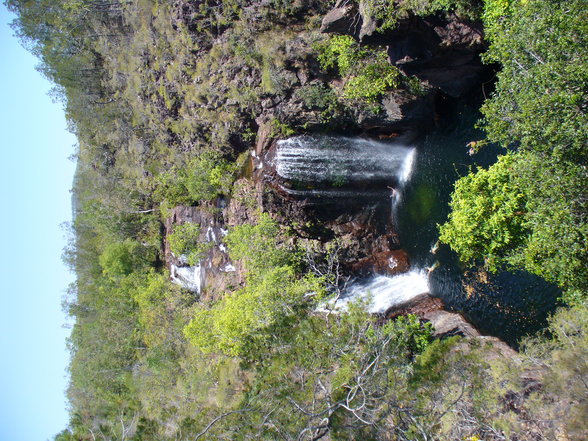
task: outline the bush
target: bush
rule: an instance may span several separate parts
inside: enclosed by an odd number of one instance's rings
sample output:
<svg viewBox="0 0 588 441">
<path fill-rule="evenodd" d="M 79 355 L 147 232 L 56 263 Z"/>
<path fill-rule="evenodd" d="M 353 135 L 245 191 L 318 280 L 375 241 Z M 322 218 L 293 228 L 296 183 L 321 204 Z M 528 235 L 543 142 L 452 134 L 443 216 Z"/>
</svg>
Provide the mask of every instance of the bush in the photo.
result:
<svg viewBox="0 0 588 441">
<path fill-rule="evenodd" d="M 191 265 L 196 265 L 203 257 L 210 247 L 211 244 L 207 243 L 199 243 L 198 240 L 201 232 L 199 224 L 191 223 L 187 223 L 175 226 L 173 233 L 168 236 L 169 245 L 172 252 L 176 257 L 185 256 L 188 264 Z"/>
<path fill-rule="evenodd" d="M 106 246 L 99 258 L 99 262 L 104 274 L 112 278 L 116 278 L 126 276 L 142 268 L 147 265 L 149 260 L 148 249 L 135 240 L 127 239 L 126 241 L 111 243 Z"/>
<path fill-rule="evenodd" d="M 157 186 L 155 191 L 154 198 L 162 203 L 162 207 L 166 207 L 184 204 L 191 204 L 203 201 L 209 201 L 222 194 L 229 194 L 239 166 L 224 159 L 218 152 L 207 151 L 192 159 L 182 166 L 175 167 L 168 171 L 161 173 L 157 178 Z"/>
<path fill-rule="evenodd" d="M 314 47 L 318 52 L 317 58 L 322 69 L 327 70 L 336 68 L 341 76 L 345 76 L 353 71 L 362 60 L 369 56 L 370 51 L 362 48 L 359 45 L 351 36 L 345 35 L 335 35 L 328 40 Z"/>
<path fill-rule="evenodd" d="M 295 94 L 298 99 L 302 100 L 306 108 L 313 110 L 321 110 L 319 117 L 322 122 L 331 122 L 341 110 L 341 105 L 339 102 L 336 94 L 332 88 L 322 83 L 312 83 L 304 86 L 296 90 Z"/>
<path fill-rule="evenodd" d="M 345 98 L 370 102 L 376 101 L 385 91 L 396 88 L 400 85 L 400 71 L 389 63 L 386 51 L 380 48 L 376 49 L 362 48 L 351 36 L 333 36 L 327 41 L 315 47 L 318 52 L 318 61 L 324 70 L 336 68 L 342 77 L 348 77 L 347 83 L 345 84 L 343 94 Z"/>
<path fill-rule="evenodd" d="M 457 252 L 463 262 L 472 263 L 483 260 L 487 268 L 495 272 L 508 254 L 523 242 L 526 233 L 525 226 L 526 199 L 523 190 L 513 178 L 513 169 L 518 158 L 512 155 L 501 156 L 498 162 L 487 170 L 481 169 L 458 180 L 450 202 L 451 212 L 448 222 L 440 227 L 440 240 Z"/>
<path fill-rule="evenodd" d="M 400 74 L 398 69 L 384 60 L 375 63 L 367 65 L 359 74 L 349 80 L 344 87 L 344 97 L 351 99 L 365 100 L 369 102 L 375 102 L 385 91 L 399 87 L 399 78 Z"/>
<path fill-rule="evenodd" d="M 210 152 L 206 152 L 189 162 L 187 166 L 185 182 L 185 186 L 191 198 L 195 201 L 210 200 L 220 194 L 229 194 L 235 178 L 236 169 L 236 165 L 222 158 L 218 153 Z"/>
</svg>

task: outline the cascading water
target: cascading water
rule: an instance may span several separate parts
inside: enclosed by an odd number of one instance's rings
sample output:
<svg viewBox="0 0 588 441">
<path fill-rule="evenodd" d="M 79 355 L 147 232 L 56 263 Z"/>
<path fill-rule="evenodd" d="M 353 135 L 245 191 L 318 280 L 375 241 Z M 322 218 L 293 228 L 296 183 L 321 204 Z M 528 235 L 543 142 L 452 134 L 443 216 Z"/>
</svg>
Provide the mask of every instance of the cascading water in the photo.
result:
<svg viewBox="0 0 588 441">
<path fill-rule="evenodd" d="M 414 148 L 402 145 L 355 138 L 318 136 L 299 136 L 278 142 L 274 161 L 277 174 L 284 181 L 283 189 L 293 195 L 303 197 L 329 197 L 338 198 L 365 197 L 375 193 L 389 193 L 392 188 L 397 188 L 408 176 L 410 172 L 405 169 L 410 166 L 414 154 Z"/>
<path fill-rule="evenodd" d="M 413 270 L 394 277 L 379 275 L 354 281 L 341 295 L 333 307 L 344 308 L 351 302 L 371 298 L 370 312 L 380 313 L 427 292 L 442 299 L 448 308 L 460 311 L 481 331 L 514 343 L 522 336 L 544 325 L 547 314 L 554 309 L 559 291 L 530 274 L 503 272 L 493 275 L 480 271 L 465 270 L 448 247 L 437 245 L 438 237 L 436 225 L 445 222 L 449 209 L 448 204 L 455 180 L 476 165 L 488 166 L 494 162 L 499 151 L 489 146 L 473 158 L 464 146 L 473 139 L 480 139 L 484 135 L 472 129 L 479 115 L 465 107 L 455 118 L 414 146 L 409 147 L 398 143 L 379 142 L 356 138 L 299 136 L 279 142 L 273 160 L 281 188 L 291 195 L 315 204 L 341 204 L 344 208 L 355 204 L 387 204 L 385 222 L 391 223 L 400 237 L 402 248 L 408 252 Z"/>
<path fill-rule="evenodd" d="M 350 205 L 354 200 L 363 203 L 370 197 L 376 197 L 379 204 L 386 203 L 384 198 L 390 198 L 387 218 L 384 222 L 390 224 L 394 223 L 396 209 L 401 200 L 404 187 L 410 178 L 416 156 L 416 149 L 396 142 L 380 142 L 358 138 L 305 136 L 279 141 L 275 156 L 275 168 L 278 175 L 290 187 L 283 187 L 289 194 L 306 198 L 321 198 L 321 203 L 330 198 L 343 199 Z M 418 296 L 429 292 L 426 271 L 414 270 L 397 276 L 375 275 L 366 279 L 357 280 L 347 288 L 332 306 L 337 309 L 345 309 L 350 302 L 361 301 L 369 301 L 368 311 L 375 313 L 383 313 L 390 308 L 406 302 Z"/>
<path fill-rule="evenodd" d="M 203 273 L 201 265 L 199 264 L 195 266 L 177 266 L 172 264 L 170 268 L 170 277 L 173 282 L 185 288 L 190 291 L 195 292 L 199 294 L 201 290 L 203 282 Z"/>
<path fill-rule="evenodd" d="M 347 289 L 342 294 L 336 301 L 329 302 L 329 304 L 338 309 L 346 309 L 348 304 L 352 302 L 362 301 L 367 303 L 366 308 L 369 313 L 382 314 L 393 307 L 401 305 L 423 294 L 428 294 L 429 290 L 427 275 L 427 271 L 417 270 L 413 270 L 406 273 L 391 277 L 380 275 L 376 275 L 366 280 L 355 282 Z"/>
</svg>

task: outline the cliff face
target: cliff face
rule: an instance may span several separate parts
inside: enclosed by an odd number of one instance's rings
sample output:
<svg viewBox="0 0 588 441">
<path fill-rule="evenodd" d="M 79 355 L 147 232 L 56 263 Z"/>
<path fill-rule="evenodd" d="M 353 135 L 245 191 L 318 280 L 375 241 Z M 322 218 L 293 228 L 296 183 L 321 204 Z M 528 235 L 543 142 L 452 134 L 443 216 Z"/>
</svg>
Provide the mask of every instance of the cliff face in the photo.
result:
<svg viewBox="0 0 588 441">
<path fill-rule="evenodd" d="M 341 248 L 341 261 L 348 274 L 398 274 L 409 270 L 410 263 L 394 224 L 394 208 L 402 186 L 402 173 L 410 173 L 409 150 L 401 152 L 416 137 L 441 124 L 451 105 L 478 93 L 488 73 L 478 57 L 485 48 L 480 24 L 463 19 L 454 14 L 440 14 L 422 17 L 409 12 L 400 14 L 395 28 L 386 30 L 380 28 L 381 23 L 370 15 L 362 2 L 338 1 L 330 12 L 309 8 L 306 15 L 301 12 L 278 43 L 273 44 L 273 60 L 280 62 L 261 70 L 234 71 L 229 62 L 224 68 L 234 84 L 274 84 L 259 102 L 254 112 L 255 142 L 236 145 L 237 149 L 250 148 L 250 165 L 242 184 L 228 206 L 219 208 L 214 221 L 203 222 L 223 228 L 249 222 L 256 217 L 248 204 L 269 212 L 281 223 L 294 229 L 300 237 L 312 238 L 323 244 L 336 241 Z M 345 88 L 354 78 L 325 68 L 317 60 L 317 42 L 326 40 L 302 24 L 314 13 L 314 24 L 320 19 L 320 30 L 328 39 L 334 36 L 349 36 L 359 43 L 358 50 L 376 51 L 385 58 L 385 64 L 397 69 L 400 80 L 398 87 L 386 89 L 373 100 L 346 99 Z M 168 222 L 167 229 L 171 231 L 174 224 L 190 220 L 178 211 Z M 204 266 L 215 260 L 226 266 L 226 261 L 212 252 Z M 208 286 L 215 285 L 208 270 L 202 281 Z M 397 158 L 398 164 L 386 164 L 391 158 Z M 356 136 L 355 144 L 347 138 L 336 137 Z M 217 39 L 220 45 L 225 37 L 222 33 Z M 248 203 L 243 197 L 243 192 L 248 193 Z M 229 99 L 224 105 L 233 105 Z"/>
</svg>

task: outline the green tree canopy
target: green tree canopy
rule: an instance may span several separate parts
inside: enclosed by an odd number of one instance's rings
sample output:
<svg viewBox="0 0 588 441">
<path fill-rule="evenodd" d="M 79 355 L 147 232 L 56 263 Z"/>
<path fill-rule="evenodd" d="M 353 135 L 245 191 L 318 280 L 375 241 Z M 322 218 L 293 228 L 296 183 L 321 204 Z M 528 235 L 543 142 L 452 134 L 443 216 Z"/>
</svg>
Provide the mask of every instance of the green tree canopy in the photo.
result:
<svg viewBox="0 0 588 441">
<path fill-rule="evenodd" d="M 584 0 L 561 1 L 555 0 L 529 0 L 520 2 L 495 0 L 486 3 L 485 19 L 491 45 L 485 59 L 501 64 L 495 94 L 483 104 L 483 125 L 490 141 L 498 143 L 512 151 L 487 170 L 480 170 L 457 181 L 451 204 L 452 212 L 447 223 L 441 227 L 441 240 L 449 244 L 465 262 L 483 262 L 493 271 L 502 265 L 525 269 L 557 284 L 566 290 L 568 301 L 586 294 L 588 258 L 588 173 L 586 169 L 588 161 L 588 3 Z"/>
<path fill-rule="evenodd" d="M 483 124 L 490 140 L 506 146 L 516 142 L 523 149 L 545 154 L 552 160 L 564 159 L 586 165 L 588 160 L 588 63 L 588 2 L 584 0 L 530 0 L 517 2 L 504 10 L 510 11 L 511 16 L 503 16 L 501 20 L 493 19 L 494 26 L 490 35 L 491 44 L 485 59 L 501 64 L 496 93 L 481 107 L 485 118 Z"/>
</svg>

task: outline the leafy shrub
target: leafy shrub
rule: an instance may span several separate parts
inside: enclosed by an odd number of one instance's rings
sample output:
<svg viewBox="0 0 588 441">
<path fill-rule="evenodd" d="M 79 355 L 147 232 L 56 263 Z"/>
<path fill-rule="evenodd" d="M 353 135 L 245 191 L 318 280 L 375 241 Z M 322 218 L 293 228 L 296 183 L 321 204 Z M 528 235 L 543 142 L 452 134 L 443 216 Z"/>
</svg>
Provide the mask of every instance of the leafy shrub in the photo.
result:
<svg viewBox="0 0 588 441">
<path fill-rule="evenodd" d="M 211 244 L 207 243 L 201 243 L 198 241 L 201 231 L 199 225 L 194 223 L 185 223 L 185 224 L 174 226 L 174 232 L 168 236 L 168 238 L 170 249 L 175 256 L 186 256 L 187 262 L 190 265 L 196 265 L 203 257 L 210 247 Z"/>
<path fill-rule="evenodd" d="M 398 69 L 389 63 L 386 51 L 381 48 L 374 49 L 362 48 L 351 36 L 333 36 L 327 41 L 315 47 L 318 52 L 318 61 L 324 70 L 332 69 L 336 67 L 340 75 L 348 78 L 342 94 L 345 98 L 370 102 L 375 101 L 386 91 L 400 86 L 400 73 Z"/>
<path fill-rule="evenodd" d="M 335 35 L 325 42 L 314 47 L 318 52 L 317 58 L 323 71 L 336 68 L 342 77 L 352 72 L 358 64 L 370 54 L 368 50 L 361 48 L 357 42 L 350 36 L 346 35 Z"/>
<path fill-rule="evenodd" d="M 339 113 L 342 107 L 333 89 L 327 85 L 320 83 L 312 83 L 304 86 L 296 90 L 295 95 L 301 100 L 308 109 L 315 110 L 320 110 L 320 118 L 322 122 L 329 122 Z"/>
<path fill-rule="evenodd" d="M 186 172 L 185 185 L 191 198 L 196 201 L 206 200 L 210 200 L 220 194 L 228 194 L 235 179 L 236 165 L 224 159 L 218 154 L 213 152 L 207 152 L 199 156 L 188 163 Z"/>
<path fill-rule="evenodd" d="M 126 276 L 148 264 L 148 249 L 135 240 L 127 239 L 121 242 L 111 243 L 107 245 L 102 253 L 99 257 L 99 262 L 104 274 L 112 278 Z"/>
<path fill-rule="evenodd" d="M 524 238 L 525 226 L 526 199 L 522 188 L 512 179 L 513 169 L 516 159 L 512 154 L 500 158 L 498 162 L 487 170 L 480 169 L 475 173 L 467 175 L 456 182 L 450 205 L 452 210 L 448 222 L 440 227 L 440 241 L 449 244 L 459 255 L 463 262 L 471 262 L 483 260 L 486 266 L 493 271 L 497 270 L 501 258 L 519 245 Z"/>
<path fill-rule="evenodd" d="M 295 131 L 288 124 L 280 122 L 276 117 L 270 122 L 271 128 L 270 136 L 276 138 L 286 138 L 291 136 L 295 134 Z"/>
<path fill-rule="evenodd" d="M 376 19 L 379 23 L 378 30 L 383 31 L 395 28 L 399 18 L 405 17 L 407 13 L 413 13 L 420 16 L 424 16 L 433 14 L 443 11 L 454 11 L 458 16 L 474 20 L 480 18 L 482 11 L 482 2 L 478 0 L 405 0 L 399 3 L 392 0 L 364 0 L 363 4 L 364 10 L 368 15 Z"/>
<path fill-rule="evenodd" d="M 218 152 L 207 151 L 189 161 L 181 167 L 175 167 L 157 176 L 157 185 L 154 197 L 168 207 L 180 204 L 191 204 L 197 202 L 211 200 L 221 194 L 229 194 L 239 166 L 224 159 Z"/>
<path fill-rule="evenodd" d="M 344 97 L 351 99 L 362 99 L 371 102 L 376 101 L 385 91 L 399 87 L 399 78 L 400 74 L 397 68 L 393 66 L 386 61 L 379 61 L 375 63 L 367 65 L 360 73 L 349 80 L 344 87 Z"/>
</svg>

